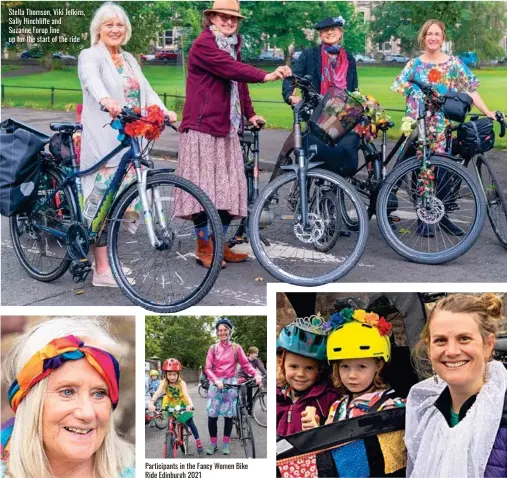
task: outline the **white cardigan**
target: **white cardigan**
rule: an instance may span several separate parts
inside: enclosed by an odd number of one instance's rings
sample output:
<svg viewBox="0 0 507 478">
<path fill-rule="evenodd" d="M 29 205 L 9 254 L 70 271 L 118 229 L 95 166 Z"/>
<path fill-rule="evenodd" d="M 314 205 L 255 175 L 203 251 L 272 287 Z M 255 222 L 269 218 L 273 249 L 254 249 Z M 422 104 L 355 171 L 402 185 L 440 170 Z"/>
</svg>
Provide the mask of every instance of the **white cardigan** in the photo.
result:
<svg viewBox="0 0 507 478">
<path fill-rule="evenodd" d="M 83 93 L 83 104 L 82 121 L 83 127 L 81 151 L 81 169 L 87 169 L 113 150 L 119 144 L 117 130 L 113 130 L 109 124 L 111 120 L 110 115 L 100 110 L 100 100 L 106 97 L 118 100 L 122 105 L 126 104 L 121 77 L 116 68 L 109 52 L 104 43 L 100 41 L 95 45 L 82 51 L 79 56 L 78 65 L 78 73 Z M 140 86 L 140 105 L 142 109 L 150 105 L 156 104 L 166 111 L 168 110 L 149 84 L 136 60 L 130 53 L 122 52 L 126 61 L 130 66 L 135 74 Z M 117 166 L 125 150 L 108 162 L 106 166 Z M 87 191 L 83 191 L 86 196 Z"/>
</svg>

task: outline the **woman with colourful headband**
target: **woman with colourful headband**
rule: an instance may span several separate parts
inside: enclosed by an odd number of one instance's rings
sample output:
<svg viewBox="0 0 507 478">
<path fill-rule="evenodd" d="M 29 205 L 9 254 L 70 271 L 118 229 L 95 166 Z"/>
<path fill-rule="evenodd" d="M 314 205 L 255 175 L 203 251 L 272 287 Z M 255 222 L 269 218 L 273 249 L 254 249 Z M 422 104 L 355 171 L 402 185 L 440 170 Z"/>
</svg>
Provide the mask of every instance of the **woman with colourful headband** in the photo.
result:
<svg viewBox="0 0 507 478">
<path fill-rule="evenodd" d="M 391 358 L 391 345 L 389 336 L 391 324 L 375 313 L 359 309 L 345 308 L 332 314 L 329 322 L 323 325 L 325 329 L 332 330 L 327 341 L 327 357 L 332 366 L 332 378 L 335 388 L 341 392 L 341 398 L 332 404 L 325 425 L 392 408 L 405 407 L 404 399 L 399 398 L 383 377 L 384 368 Z M 383 476 L 403 472 L 406 465 L 406 453 L 403 439 L 404 435 L 403 431 L 377 435 L 378 444 L 375 448 L 367 446 L 363 440 L 356 440 L 334 449 L 331 455 L 337 472 L 327 476 L 346 476 L 350 477 Z M 302 415 L 302 429 L 309 430 L 324 423 L 320 423 L 306 410 Z M 355 456 L 354 467 L 351 467 L 350 456 Z"/>
<path fill-rule="evenodd" d="M 4 377 L 10 382 L 8 394 L 9 403 L 16 415 L 2 426 L 2 470 L 8 478 L 135 478 L 133 447 L 116 434 L 112 413 L 118 404 L 120 368 L 118 362 L 110 351 L 118 348 L 118 344 L 103 328 L 98 321 L 84 318 L 57 318 L 43 323 L 19 338 L 6 360 Z"/>
</svg>

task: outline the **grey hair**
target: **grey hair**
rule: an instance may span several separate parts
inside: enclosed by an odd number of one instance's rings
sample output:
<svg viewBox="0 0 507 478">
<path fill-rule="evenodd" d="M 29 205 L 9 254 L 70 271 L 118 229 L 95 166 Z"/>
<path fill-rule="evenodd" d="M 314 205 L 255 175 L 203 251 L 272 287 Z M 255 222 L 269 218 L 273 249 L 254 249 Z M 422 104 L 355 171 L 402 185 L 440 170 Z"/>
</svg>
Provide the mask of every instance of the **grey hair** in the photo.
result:
<svg viewBox="0 0 507 478">
<path fill-rule="evenodd" d="M 125 23 L 126 31 L 125 37 L 122 43 L 123 46 L 130 40 L 132 33 L 132 27 L 127 14 L 121 6 L 111 2 L 106 2 L 96 11 L 90 25 L 90 34 L 91 46 L 97 44 L 100 38 L 99 31 L 101 26 L 110 19 L 117 17 Z"/>
</svg>

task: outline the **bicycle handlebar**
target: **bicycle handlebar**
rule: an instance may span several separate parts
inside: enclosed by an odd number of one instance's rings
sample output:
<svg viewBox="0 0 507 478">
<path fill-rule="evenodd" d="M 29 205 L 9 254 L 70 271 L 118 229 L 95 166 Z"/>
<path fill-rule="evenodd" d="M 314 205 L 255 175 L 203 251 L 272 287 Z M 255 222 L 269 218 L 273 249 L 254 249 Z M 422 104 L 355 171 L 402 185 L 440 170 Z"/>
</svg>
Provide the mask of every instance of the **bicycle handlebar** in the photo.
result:
<svg viewBox="0 0 507 478">
<path fill-rule="evenodd" d="M 128 107 L 123 107 L 117 117 L 121 120 L 132 120 L 130 121 L 139 120 L 144 121 L 145 119 L 139 114 L 135 112 L 132 108 Z M 164 120 L 164 125 L 169 127 L 176 131 L 177 131 L 177 127 L 170 123 L 167 117 Z M 101 105 L 100 106 L 101 111 L 109 113 L 109 110 L 105 106 Z"/>
<path fill-rule="evenodd" d="M 442 99 L 440 94 L 430 85 L 421 82 L 412 77 L 407 82 L 415 85 L 419 87 L 423 94 L 434 104 L 439 107 L 440 107 L 444 104 L 444 100 Z"/>
<path fill-rule="evenodd" d="M 495 114 L 495 118 L 500 124 L 501 131 L 500 132 L 499 137 L 503 138 L 505 135 L 507 126 L 507 122 L 505 120 L 505 116 L 500 111 L 496 111 Z"/>
</svg>

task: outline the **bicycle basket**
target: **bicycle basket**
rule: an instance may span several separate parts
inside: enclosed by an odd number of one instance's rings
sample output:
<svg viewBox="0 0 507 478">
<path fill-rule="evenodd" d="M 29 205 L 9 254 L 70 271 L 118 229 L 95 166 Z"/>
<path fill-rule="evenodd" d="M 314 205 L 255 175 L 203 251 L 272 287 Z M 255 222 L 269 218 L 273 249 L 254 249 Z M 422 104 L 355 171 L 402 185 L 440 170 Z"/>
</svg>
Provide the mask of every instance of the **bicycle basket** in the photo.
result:
<svg viewBox="0 0 507 478">
<path fill-rule="evenodd" d="M 473 100 L 468 94 L 464 93 L 453 92 L 449 92 L 444 95 L 444 103 L 442 109 L 446 118 L 450 120 L 462 123 L 465 121 L 467 115 L 470 111 L 473 104 Z"/>
<path fill-rule="evenodd" d="M 312 114 L 308 123 L 309 127 L 313 134 L 323 141 L 333 146 L 337 144 L 340 140 L 358 124 L 364 111 L 362 104 L 345 91 L 335 87 L 331 87 Z"/>
<path fill-rule="evenodd" d="M 493 120 L 489 118 L 485 118 L 481 119 L 474 119 L 471 121 L 460 125 L 457 131 L 456 150 L 462 157 L 472 157 L 477 154 L 486 152 L 492 149 L 495 143 L 495 135 L 493 127 Z"/>
<path fill-rule="evenodd" d="M 6 216 L 12 216 L 28 209 L 36 197 L 40 179 L 41 169 L 39 154 L 50 140 L 49 136 L 12 119 L 8 119 L 0 124 L 0 214 Z"/>
</svg>

